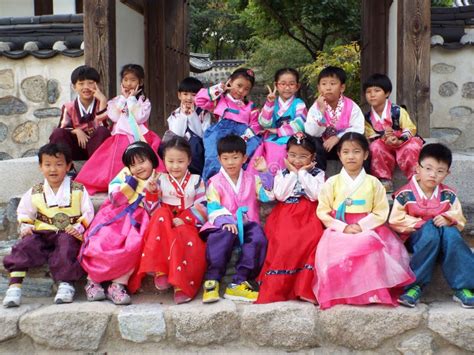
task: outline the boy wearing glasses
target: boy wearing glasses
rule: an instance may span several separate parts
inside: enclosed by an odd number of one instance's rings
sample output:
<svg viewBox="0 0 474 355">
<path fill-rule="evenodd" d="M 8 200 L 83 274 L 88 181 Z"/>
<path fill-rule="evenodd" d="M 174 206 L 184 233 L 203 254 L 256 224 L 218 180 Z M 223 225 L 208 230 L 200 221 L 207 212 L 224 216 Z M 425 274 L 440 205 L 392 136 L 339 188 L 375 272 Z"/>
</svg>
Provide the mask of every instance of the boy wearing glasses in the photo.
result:
<svg viewBox="0 0 474 355">
<path fill-rule="evenodd" d="M 407 235 L 407 248 L 412 254 L 410 265 L 416 276 L 416 281 L 405 288 L 405 293 L 399 297 L 398 302 L 403 305 L 414 308 L 420 299 L 423 289 L 431 280 L 436 261 L 440 257 L 443 273 L 449 285 L 454 291 L 453 299 L 465 308 L 474 308 L 474 256 L 468 245 L 464 241 L 460 233 L 465 226 L 466 220 L 463 215 L 461 205 L 454 191 L 442 183 L 448 174 L 452 159 L 451 150 L 442 144 L 428 144 L 421 149 L 415 174 L 407 185 L 401 188 L 394 196 L 393 208 L 389 218 L 389 224 L 398 233 Z"/>
</svg>

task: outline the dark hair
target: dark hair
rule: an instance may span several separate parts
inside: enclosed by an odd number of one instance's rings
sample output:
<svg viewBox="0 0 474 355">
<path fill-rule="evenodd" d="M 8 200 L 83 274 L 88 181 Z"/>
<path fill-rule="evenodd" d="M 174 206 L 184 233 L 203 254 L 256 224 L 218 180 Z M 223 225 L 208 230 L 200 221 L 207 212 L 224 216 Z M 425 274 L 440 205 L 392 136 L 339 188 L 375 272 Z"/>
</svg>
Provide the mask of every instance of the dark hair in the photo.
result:
<svg viewBox="0 0 474 355">
<path fill-rule="evenodd" d="M 72 153 L 69 147 L 65 145 L 61 144 L 51 143 L 47 143 L 49 144 L 44 145 L 39 149 L 38 154 L 39 163 L 42 164 L 42 159 L 43 155 L 58 157 L 58 155 L 63 155 L 67 164 L 68 164 L 72 162 Z"/>
<path fill-rule="evenodd" d="M 178 88 L 178 92 L 184 92 L 197 93 L 203 86 L 202 82 L 199 80 L 193 77 L 187 77 L 180 82 Z"/>
<path fill-rule="evenodd" d="M 363 90 L 365 93 L 367 89 L 371 87 L 378 87 L 382 89 L 385 93 L 388 93 L 392 91 L 392 84 L 388 76 L 381 74 L 376 73 L 372 75 L 364 82 L 363 86 Z"/>
<path fill-rule="evenodd" d="M 138 86 L 141 91 L 136 95 L 137 100 L 140 96 L 145 96 L 144 87 L 145 74 L 144 71 L 143 67 L 137 64 L 127 64 L 122 67 L 122 68 L 120 72 L 121 81 L 122 80 L 126 74 L 130 73 L 134 75 L 140 80 L 142 80 L 142 85 Z"/>
<path fill-rule="evenodd" d="M 218 154 L 219 156 L 224 153 L 231 153 L 235 152 L 242 153 L 244 156 L 246 153 L 246 143 L 242 137 L 235 135 L 229 135 L 222 138 L 218 141 L 217 148 Z"/>
<path fill-rule="evenodd" d="M 450 149 L 446 146 L 442 144 L 438 143 L 432 143 L 424 146 L 420 152 L 418 162 L 420 165 L 422 161 L 427 158 L 432 158 L 440 162 L 446 163 L 450 169 L 452 162 L 452 153 Z"/>
<path fill-rule="evenodd" d="M 299 83 L 299 74 L 297 70 L 293 68 L 288 67 L 286 68 L 282 68 L 276 71 L 274 78 L 275 83 L 276 82 L 278 81 L 280 76 L 284 74 L 290 74 L 294 76 L 296 80 L 297 83 Z"/>
<path fill-rule="evenodd" d="M 234 80 L 240 77 L 242 77 L 247 80 L 250 81 L 252 87 L 254 86 L 255 82 L 255 75 L 253 71 L 253 70 L 246 68 L 240 68 L 238 69 L 237 69 L 231 74 L 229 78 L 230 80 Z"/>
<path fill-rule="evenodd" d="M 355 132 L 346 132 L 340 139 L 337 146 L 337 152 L 340 153 L 342 146 L 344 142 L 349 141 L 355 142 L 360 145 L 360 146 L 365 152 L 369 152 L 369 143 L 366 137 L 362 134 Z"/>
<path fill-rule="evenodd" d="M 78 82 L 76 81 L 91 80 L 97 82 L 95 83 L 100 83 L 100 76 L 97 70 L 91 67 L 86 65 L 82 65 L 74 69 L 72 73 L 71 74 L 71 81 L 74 85 Z"/>
<path fill-rule="evenodd" d="M 317 79 L 317 83 L 319 84 L 320 80 L 327 77 L 335 77 L 342 83 L 340 84 L 345 84 L 347 78 L 347 74 L 346 73 L 342 68 L 333 66 L 327 66 L 320 72 Z"/>
<path fill-rule="evenodd" d="M 156 169 L 159 164 L 158 158 L 156 154 L 148 143 L 140 141 L 136 141 L 138 142 L 131 143 L 126 149 L 122 156 L 122 161 L 125 166 L 129 168 L 137 157 L 151 161 L 153 168 Z"/>
<path fill-rule="evenodd" d="M 170 149 L 176 149 L 180 151 L 185 152 L 188 156 L 191 159 L 192 155 L 191 147 L 188 141 L 183 137 L 175 135 L 163 145 L 163 151 L 162 149 L 163 159 L 166 155 L 166 151 Z"/>
<path fill-rule="evenodd" d="M 287 148 L 286 146 L 287 151 L 289 150 L 291 146 L 300 146 L 304 149 L 308 151 L 312 154 L 316 154 L 316 146 L 314 141 L 312 137 L 309 136 L 302 132 L 297 132 L 297 133 L 291 136 L 290 137 L 287 143 Z"/>
</svg>

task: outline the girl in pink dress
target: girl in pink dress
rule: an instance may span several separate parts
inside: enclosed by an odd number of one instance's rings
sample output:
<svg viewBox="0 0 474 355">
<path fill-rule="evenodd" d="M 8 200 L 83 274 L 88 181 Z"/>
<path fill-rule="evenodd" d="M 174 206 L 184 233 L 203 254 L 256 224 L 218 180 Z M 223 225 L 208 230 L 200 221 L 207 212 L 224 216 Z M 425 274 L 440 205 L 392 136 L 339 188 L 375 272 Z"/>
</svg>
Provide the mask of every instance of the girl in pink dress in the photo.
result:
<svg viewBox="0 0 474 355">
<path fill-rule="evenodd" d="M 164 145 L 163 156 L 168 173 L 159 175 L 157 181 L 161 197 L 161 205 L 154 212 L 144 237 L 144 247 L 137 273 L 132 276 L 129 285 L 130 292 L 135 292 L 140 286 L 141 281 L 147 273 L 153 273 L 156 288 L 161 291 L 174 287 L 174 302 L 178 304 L 191 301 L 199 291 L 206 268 L 205 244 L 198 234 L 199 229 L 207 219 L 205 184 L 200 176 L 189 172 L 188 168 L 191 162 L 191 147 L 184 137 L 175 136 Z"/>
<path fill-rule="evenodd" d="M 325 309 L 338 304 L 353 304 L 358 305 L 374 303 L 396 305 L 403 286 L 410 284 L 416 279 L 409 267 L 409 257 L 401 239 L 385 225 L 389 212 L 389 206 L 384 188 L 377 178 L 367 174 L 363 168 L 363 164 L 369 153 L 369 145 L 367 140 L 361 133 L 349 132 L 341 137 L 338 148 L 338 155 L 343 165 L 341 173 L 328 179 L 321 190 L 316 214 L 327 228 L 324 233 L 317 247 L 315 261 L 317 277 L 313 289 L 321 308 Z"/>
<path fill-rule="evenodd" d="M 88 274 L 88 281 L 86 287 L 86 293 L 88 301 L 96 301 L 105 299 L 105 292 L 100 283 L 107 281 L 112 281 L 107 291 L 107 297 L 116 304 L 129 304 L 131 300 L 126 288 L 130 276 L 139 264 L 142 247 L 142 239 L 149 222 L 149 215 L 156 205 L 158 198 L 158 193 L 154 171 L 158 166 L 158 160 L 152 148 L 146 142 L 135 142 L 127 147 L 122 157 L 122 162 L 126 167 L 109 183 L 109 199 L 104 202 L 89 228 L 84 235 L 84 242 L 79 257 L 82 266 Z"/>
<path fill-rule="evenodd" d="M 84 165 L 74 181 L 83 183 L 90 195 L 100 192 L 106 192 L 110 182 L 124 166 L 120 158 L 129 144 L 138 141 L 147 142 L 156 153 L 161 141 L 159 136 L 147 128 L 147 123 L 151 110 L 151 103 L 145 96 L 143 91 L 144 85 L 144 70 L 140 65 L 128 64 L 121 69 L 121 94 L 108 102 L 107 109 L 107 115 L 114 123 L 111 137 L 104 141 Z"/>
</svg>

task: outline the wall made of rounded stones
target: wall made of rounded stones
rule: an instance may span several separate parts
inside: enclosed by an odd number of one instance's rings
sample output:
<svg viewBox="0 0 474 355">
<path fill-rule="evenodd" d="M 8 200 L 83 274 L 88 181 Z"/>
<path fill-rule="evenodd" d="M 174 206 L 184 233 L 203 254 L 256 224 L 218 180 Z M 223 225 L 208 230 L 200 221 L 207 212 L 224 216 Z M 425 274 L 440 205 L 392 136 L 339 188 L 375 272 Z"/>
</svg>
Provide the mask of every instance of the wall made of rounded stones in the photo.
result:
<svg viewBox="0 0 474 355">
<path fill-rule="evenodd" d="M 49 141 L 49 136 L 54 128 L 58 126 L 62 105 L 66 102 L 72 100 L 75 96 L 70 84 L 70 73 L 78 66 L 84 64 L 84 57 L 71 58 L 60 55 L 49 59 L 38 59 L 31 56 L 16 60 L 0 57 L 0 160 L 24 157 L 35 155 L 40 147 Z"/>
<path fill-rule="evenodd" d="M 472 61 L 474 54 L 474 46 L 467 46 L 456 50 L 447 50 L 440 47 L 435 47 L 431 49 L 431 83 L 430 102 L 431 112 L 430 116 L 431 128 L 431 136 L 446 144 L 454 149 L 463 150 L 474 150 L 474 61 Z"/>
</svg>

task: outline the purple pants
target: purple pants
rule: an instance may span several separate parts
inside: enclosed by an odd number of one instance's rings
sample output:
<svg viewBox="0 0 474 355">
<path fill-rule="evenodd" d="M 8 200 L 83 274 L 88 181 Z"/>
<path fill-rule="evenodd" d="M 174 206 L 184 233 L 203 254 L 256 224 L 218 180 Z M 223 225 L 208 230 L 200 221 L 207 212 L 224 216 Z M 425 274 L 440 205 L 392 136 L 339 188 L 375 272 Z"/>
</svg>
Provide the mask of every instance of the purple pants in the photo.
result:
<svg viewBox="0 0 474 355">
<path fill-rule="evenodd" d="M 244 225 L 244 244 L 241 246 L 242 250 L 239 259 L 236 264 L 236 273 L 233 277 L 233 283 L 239 284 L 244 281 L 255 279 L 258 275 L 263 265 L 266 253 L 267 241 L 262 228 L 257 222 L 249 222 Z M 229 231 L 221 229 L 212 229 L 204 232 L 204 236 L 207 236 L 206 248 L 207 270 L 205 276 L 205 280 L 215 280 L 220 281 L 225 274 L 227 265 L 232 255 L 232 250 L 239 242 L 237 236 Z"/>
<path fill-rule="evenodd" d="M 85 149 L 81 148 L 78 143 L 77 136 L 71 133 L 71 130 L 66 129 L 62 128 L 56 128 L 49 137 L 50 143 L 60 143 L 65 145 L 69 147 L 72 153 L 73 160 L 87 160 L 95 151 L 107 138 L 111 136 L 110 131 L 105 127 L 99 126 L 93 133 L 90 137 L 86 145 Z"/>
<path fill-rule="evenodd" d="M 3 262 L 5 267 L 9 272 L 18 271 L 26 271 L 30 268 L 39 267 L 48 263 L 51 275 L 54 281 L 72 282 L 78 280 L 85 274 L 77 259 L 81 243 L 80 241 L 69 234 L 62 232 L 58 233 L 51 231 L 41 231 L 25 237 L 18 242 L 13 246 L 11 254 L 5 257 Z"/>
</svg>

